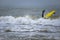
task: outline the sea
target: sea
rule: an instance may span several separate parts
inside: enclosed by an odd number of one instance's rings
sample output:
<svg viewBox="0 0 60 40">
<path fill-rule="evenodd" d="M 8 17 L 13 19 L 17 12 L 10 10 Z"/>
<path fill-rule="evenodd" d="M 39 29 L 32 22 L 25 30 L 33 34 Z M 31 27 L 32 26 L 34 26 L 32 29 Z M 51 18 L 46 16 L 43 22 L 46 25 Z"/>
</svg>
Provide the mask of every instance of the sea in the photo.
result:
<svg viewBox="0 0 60 40">
<path fill-rule="evenodd" d="M 52 18 L 46 19 L 41 17 L 41 9 L 25 9 L 27 8 L 23 9 L 24 8 L 16 9 L 18 8 L 14 9 L 0 9 L 0 40 L 60 40 L 60 17 L 58 18 L 56 18 L 54 19 L 55 18 L 51 19 Z"/>
</svg>

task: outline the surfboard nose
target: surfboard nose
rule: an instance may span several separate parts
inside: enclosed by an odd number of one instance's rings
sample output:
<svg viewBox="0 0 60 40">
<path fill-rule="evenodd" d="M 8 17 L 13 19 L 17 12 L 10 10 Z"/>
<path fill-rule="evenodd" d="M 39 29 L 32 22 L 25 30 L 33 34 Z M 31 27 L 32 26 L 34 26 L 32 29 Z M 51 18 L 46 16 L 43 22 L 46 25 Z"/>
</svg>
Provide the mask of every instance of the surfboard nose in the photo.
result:
<svg viewBox="0 0 60 40">
<path fill-rule="evenodd" d="M 54 10 L 49 13 L 53 14 L 55 13 L 55 10 Z"/>
</svg>

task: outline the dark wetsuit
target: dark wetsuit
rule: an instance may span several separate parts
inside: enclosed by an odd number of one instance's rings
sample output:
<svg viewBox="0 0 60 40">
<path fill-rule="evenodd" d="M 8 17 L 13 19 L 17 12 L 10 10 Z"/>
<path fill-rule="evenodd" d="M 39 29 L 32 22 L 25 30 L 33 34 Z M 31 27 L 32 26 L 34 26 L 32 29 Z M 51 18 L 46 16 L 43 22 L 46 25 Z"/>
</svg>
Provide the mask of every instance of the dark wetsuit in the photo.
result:
<svg viewBox="0 0 60 40">
<path fill-rule="evenodd" d="M 42 17 L 44 17 L 44 14 L 45 10 L 43 10 L 42 13 Z"/>
</svg>

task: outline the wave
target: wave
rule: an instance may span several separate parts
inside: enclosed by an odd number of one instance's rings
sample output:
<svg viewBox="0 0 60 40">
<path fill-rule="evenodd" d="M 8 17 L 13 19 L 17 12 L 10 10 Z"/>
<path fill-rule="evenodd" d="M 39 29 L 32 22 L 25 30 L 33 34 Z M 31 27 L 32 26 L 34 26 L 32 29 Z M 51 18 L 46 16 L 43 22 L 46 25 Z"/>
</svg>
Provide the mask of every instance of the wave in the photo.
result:
<svg viewBox="0 0 60 40">
<path fill-rule="evenodd" d="M 56 25 L 60 24 L 59 20 L 60 20 L 60 19 L 53 19 L 54 20 L 48 19 L 41 18 L 35 19 L 33 19 L 29 16 L 19 17 L 7 16 L 1 16 L 0 19 L 0 23 L 8 23 L 21 24 L 51 24 L 55 25 L 56 23 Z"/>
<path fill-rule="evenodd" d="M 48 26 L 52 26 L 53 25 L 53 26 L 60 26 L 60 22 L 59 22 L 60 21 L 60 18 L 57 19 L 53 19 L 51 20 L 51 19 L 44 19 L 44 18 L 33 19 L 30 16 L 24 16 L 24 17 L 2 16 L 0 17 L 0 27 L 8 27 L 6 29 L 10 29 L 14 31 L 29 31 L 29 30 L 32 31 L 32 30 L 38 30 L 39 29 L 40 30 L 40 28 L 45 28 L 43 26 L 49 25 Z M 49 29 L 50 27 L 48 27 Z M 47 28 L 47 27 L 46 27 Z M 5 29 L 5 28 L 4 29 Z"/>
</svg>

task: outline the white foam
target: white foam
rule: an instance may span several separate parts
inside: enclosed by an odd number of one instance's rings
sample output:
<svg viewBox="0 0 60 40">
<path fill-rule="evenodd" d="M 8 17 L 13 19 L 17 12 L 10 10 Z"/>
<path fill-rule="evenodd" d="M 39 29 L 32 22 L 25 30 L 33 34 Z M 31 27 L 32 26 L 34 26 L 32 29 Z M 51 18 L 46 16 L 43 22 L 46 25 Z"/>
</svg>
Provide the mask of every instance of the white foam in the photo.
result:
<svg viewBox="0 0 60 40">
<path fill-rule="evenodd" d="M 0 19 L 0 23 L 13 23 L 15 19 L 14 17 L 10 16 L 1 16 Z"/>
<path fill-rule="evenodd" d="M 1 17 L 0 18 L 0 27 L 6 26 L 10 26 L 8 27 L 13 31 L 29 31 L 38 30 L 39 28 L 43 28 L 45 26 L 41 26 L 44 25 L 51 25 L 60 26 L 60 22 L 59 21 L 60 19 L 56 19 L 50 20 L 52 19 L 47 19 L 41 18 L 34 20 L 29 16 L 19 17 L 16 18 L 12 16 L 3 16 Z M 9 25 L 6 24 L 9 23 Z M 39 25 L 40 26 L 37 25 L 38 23 Z M 39 24 L 43 24 L 41 25 Z"/>
</svg>

